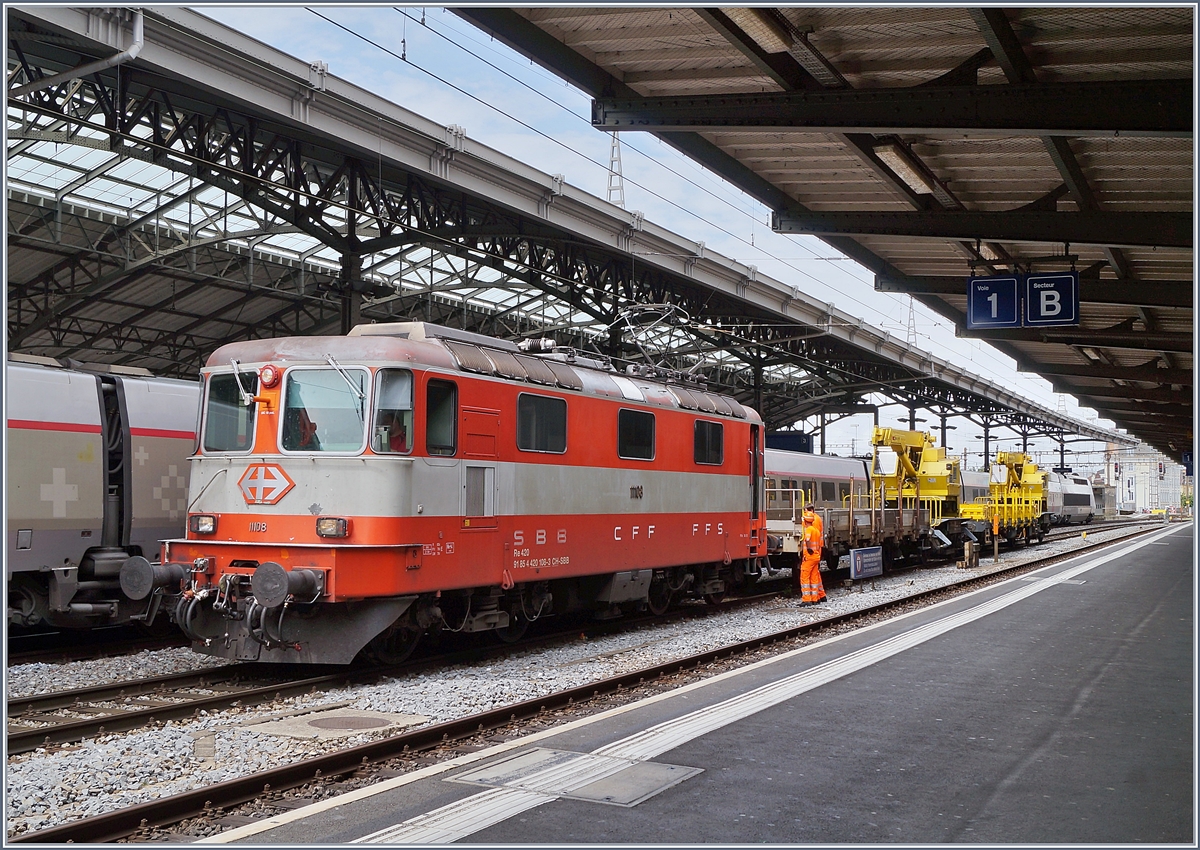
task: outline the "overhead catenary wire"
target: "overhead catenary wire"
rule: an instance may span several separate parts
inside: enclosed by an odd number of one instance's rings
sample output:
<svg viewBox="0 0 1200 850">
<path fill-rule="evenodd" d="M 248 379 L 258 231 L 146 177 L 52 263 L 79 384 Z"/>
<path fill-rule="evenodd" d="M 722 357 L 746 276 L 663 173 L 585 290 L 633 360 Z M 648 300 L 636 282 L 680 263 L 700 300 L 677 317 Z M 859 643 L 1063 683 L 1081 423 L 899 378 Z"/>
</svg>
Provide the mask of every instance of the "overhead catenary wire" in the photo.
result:
<svg viewBox="0 0 1200 850">
<path fill-rule="evenodd" d="M 716 229 L 731 236 L 732 238 L 744 243 L 745 241 L 746 240 L 742 239 L 735 234 L 730 233 L 727 229 L 723 228 L 718 225 L 715 225 L 711 222 L 706 221 L 706 220 L 699 216 L 695 217 L 702 221 L 703 221 L 707 224 L 714 227 Z M 651 193 L 654 194 L 656 198 L 657 197 L 661 199 L 665 202 L 670 204 L 675 207 L 682 209 L 684 209 L 678 205 L 678 204 L 668 199 L 657 193 Z M 679 173 L 660 163 L 659 163 L 651 157 L 650 157 L 652 161 L 656 162 L 656 164 L 658 164 L 662 167 L 674 174 L 678 175 L 682 177 Z M 722 201 L 735 209 L 737 209 L 736 205 L 726 199 L 722 198 Z M 799 273 L 803 274 L 811 278 L 813 276 L 802 270 L 797 269 L 796 271 Z M 466 92 L 462 89 L 457 87 L 455 87 L 458 91 L 463 92 L 465 95 L 473 97 Z M 409 65 L 412 65 L 413 67 L 417 67 L 413 62 L 412 64 L 411 60 L 404 60 L 402 61 L 407 61 Z M 703 187 L 699 187 L 694 181 L 689 180 L 687 181 L 693 185 L 697 185 L 698 187 L 703 189 Z M 432 76 L 436 79 L 441 79 L 436 77 L 436 75 L 432 74 L 431 74 L 429 75 Z M 361 37 L 349 30 L 346 32 L 350 32 L 358 37 Z M 517 123 L 521 123 L 525 126 L 528 127 L 529 125 L 523 123 L 525 122 L 519 122 Z M 858 299 L 852 299 L 854 300 L 858 303 L 863 303 L 863 302 L 856 300 Z M 579 154 L 577 151 L 573 151 L 578 155 L 583 156 L 583 154 Z M 480 102 L 484 102 L 477 98 L 473 98 L 476 100 Z M 424 69 L 422 69 L 418 68 L 418 70 L 420 70 L 425 73 Z M 535 128 L 533 132 L 539 132 Z M 564 146 L 566 147 L 570 150 L 570 146 Z M 335 23 L 336 25 L 336 22 L 330 21 L 330 23 Z M 764 253 L 768 253 L 768 256 L 770 256 L 768 252 L 764 252 Z M 330 20 L 331 19 L 325 18 L 326 20 Z M 386 48 L 379 48 L 382 49 L 386 50 Z M 603 166 L 599 163 L 596 164 L 601 165 L 602 168 Z M 683 179 L 687 180 L 686 176 Z M 347 29 L 344 27 L 342 27 L 342 29 Z M 543 133 L 541 133 L 541 135 L 546 135 Z M 714 194 L 711 192 L 709 192 L 709 194 Z M 715 195 L 714 195 L 714 197 L 720 197 Z M 590 161 L 595 162 L 594 160 L 590 160 Z M 342 26 L 339 23 L 338 26 Z M 512 115 L 508 117 L 512 118 Z M 647 156 L 649 156 L 645 154 L 641 154 Z M 706 188 L 704 191 L 708 191 Z M 772 259 L 777 259 L 773 257 L 772 257 Z M 812 279 L 816 280 L 816 277 Z M 135 140 L 138 141 L 143 141 L 141 140 Z M 866 306 L 871 306 L 869 305 L 863 305 Z M 516 119 L 511 119 L 514 120 L 518 120 Z M 563 107 L 564 109 L 567 107 Z M 325 16 L 320 16 L 323 17 Z M 683 210 L 686 211 L 688 210 Z"/>
<path fill-rule="evenodd" d="M 310 8 L 314 14 L 351 35 L 402 61 L 421 72 L 476 102 L 490 109 L 602 169 L 608 169 L 606 165 L 472 93 L 414 62 L 411 58 L 398 56 L 386 47 L 344 25 Z M 779 257 L 669 198 L 627 176 L 626 180 L 656 198 L 741 243 L 760 251 L 766 257 L 822 285 L 828 284 L 806 271 L 793 265 L 788 258 Z M 561 109 L 591 128 L 590 120 L 541 91 L 439 32 L 426 21 L 422 20 L 423 29 L 470 55 L 536 95 Z M 716 193 L 666 165 L 630 143 L 628 148 L 663 169 L 751 219 L 757 221 L 752 213 L 737 206 L 729 198 Z M 1015 372 L 1015 364 L 1001 359 L 1002 353 L 990 347 L 976 349 L 992 363 L 1001 364 L 1004 368 Z M 824 258 L 799 239 L 792 239 L 792 243 L 813 254 L 813 260 L 839 262 L 850 258 Z M 841 294 L 851 301 L 874 312 L 887 313 L 843 290 Z M 1039 378 L 1016 372 L 1016 377 L 1044 390 Z M 903 306 L 896 295 L 880 292 L 898 308 Z M 842 268 L 843 272 L 865 284 L 869 283 L 850 269 Z M 586 94 L 564 83 L 564 89 L 586 99 Z M 918 332 L 919 337 L 933 341 L 934 337 L 930 333 Z M 407 20 L 411 16 L 403 9 L 392 7 Z M 743 197 L 744 191 L 727 183 Z M 971 354 L 968 358 L 975 363 L 975 356 Z M 707 176 L 711 176 L 709 172 L 699 169 Z M 938 322 L 938 317 L 933 316 L 934 323 Z M 886 319 L 879 323 L 886 326 Z"/>
</svg>

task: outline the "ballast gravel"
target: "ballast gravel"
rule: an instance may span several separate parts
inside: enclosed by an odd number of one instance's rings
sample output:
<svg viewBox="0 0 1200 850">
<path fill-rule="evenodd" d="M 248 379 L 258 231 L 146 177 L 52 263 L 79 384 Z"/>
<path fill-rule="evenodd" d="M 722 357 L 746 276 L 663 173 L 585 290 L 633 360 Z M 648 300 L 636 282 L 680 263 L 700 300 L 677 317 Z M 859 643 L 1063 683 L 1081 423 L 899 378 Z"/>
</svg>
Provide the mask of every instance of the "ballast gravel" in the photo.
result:
<svg viewBox="0 0 1200 850">
<path fill-rule="evenodd" d="M 988 551 L 977 569 L 965 570 L 950 566 L 914 570 L 859 582 L 849 588 L 828 586 L 829 602 L 818 608 L 801 608 L 797 598 L 779 597 L 694 621 L 654 624 L 616 634 L 547 649 L 516 650 L 507 659 L 455 665 L 431 672 L 276 701 L 268 705 L 233 709 L 140 731 L 100 736 L 63 749 L 36 751 L 8 758 L 5 802 L 9 837 L 243 776 L 381 737 L 390 731 L 369 731 L 332 739 L 282 737 L 242 727 L 286 713 L 337 705 L 354 709 L 423 716 L 436 723 L 533 698 L 718 647 L 750 639 L 828 616 L 847 613 L 995 570 Z M 9 698 L 220 665 L 229 662 L 192 653 L 189 649 L 168 649 L 115 658 L 56 664 L 25 664 L 7 669 L 6 684 Z M 1127 525 L 1120 529 L 1088 531 L 1086 541 L 1078 536 L 1001 554 L 1002 567 L 1067 553 L 1083 545 L 1130 533 Z"/>
</svg>

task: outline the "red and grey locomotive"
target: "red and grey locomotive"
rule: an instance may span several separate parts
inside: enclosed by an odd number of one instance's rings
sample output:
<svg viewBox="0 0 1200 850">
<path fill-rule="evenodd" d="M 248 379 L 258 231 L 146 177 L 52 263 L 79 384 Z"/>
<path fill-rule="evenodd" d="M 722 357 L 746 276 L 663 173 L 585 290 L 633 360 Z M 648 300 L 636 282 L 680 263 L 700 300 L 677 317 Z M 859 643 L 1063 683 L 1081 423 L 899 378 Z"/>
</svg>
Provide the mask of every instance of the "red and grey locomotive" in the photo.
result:
<svg viewBox="0 0 1200 850">
<path fill-rule="evenodd" d="M 757 414 L 729 398 L 633 366 L 621 375 L 608 363 L 540 340 L 522 345 L 418 322 L 358 326 L 346 337 L 287 338 L 234 343 L 215 351 L 204 370 L 201 435 L 191 469 L 187 537 L 164 542 L 160 564 L 133 557 L 121 568 L 122 587 L 129 596 L 166 608 L 201 652 L 231 658 L 277 662 L 348 663 L 362 651 L 382 663 L 404 658 L 429 629 L 491 632 L 515 640 L 539 616 L 589 609 L 601 617 L 644 606 L 659 613 L 685 593 L 716 600 L 729 588 L 755 579 L 766 565 L 762 424 Z"/>
</svg>

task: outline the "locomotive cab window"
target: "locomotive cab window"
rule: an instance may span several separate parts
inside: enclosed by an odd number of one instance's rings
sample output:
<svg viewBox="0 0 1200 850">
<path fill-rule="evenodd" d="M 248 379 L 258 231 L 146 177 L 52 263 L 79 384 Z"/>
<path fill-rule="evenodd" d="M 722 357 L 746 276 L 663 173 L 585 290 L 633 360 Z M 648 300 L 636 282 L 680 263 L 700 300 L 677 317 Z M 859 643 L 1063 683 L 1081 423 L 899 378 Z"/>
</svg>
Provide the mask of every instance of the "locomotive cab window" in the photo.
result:
<svg viewBox="0 0 1200 850">
<path fill-rule="evenodd" d="M 428 382 L 426 393 L 426 450 L 431 455 L 453 456 L 456 451 L 457 401 L 457 386 L 453 382 L 433 379 Z"/>
<path fill-rule="evenodd" d="M 284 391 L 281 446 L 284 451 L 307 452 L 357 452 L 363 449 L 365 430 L 365 408 L 367 373 L 361 368 L 292 368 L 287 373 Z"/>
<path fill-rule="evenodd" d="M 653 460 L 655 453 L 655 416 L 650 413 L 628 409 L 620 409 L 618 413 L 618 454 L 620 458 Z"/>
<path fill-rule="evenodd" d="M 523 393 L 518 396 L 517 416 L 518 420 L 517 439 L 518 448 L 523 451 L 558 453 L 566 453 L 566 427 L 567 405 L 565 399 L 540 396 Z"/>
<path fill-rule="evenodd" d="M 245 404 L 236 375 L 230 374 L 213 374 L 209 380 L 204 426 L 204 450 L 215 452 L 248 452 L 253 448 L 256 406 L 253 402 Z M 258 377 L 253 371 L 243 370 L 240 376 L 242 382 L 241 387 L 251 398 L 258 392 Z"/>
<path fill-rule="evenodd" d="M 694 424 L 694 460 L 696 464 L 719 465 L 723 464 L 723 424 L 709 421 L 697 420 Z"/>
<path fill-rule="evenodd" d="M 372 432 L 372 450 L 378 453 L 409 453 L 412 449 L 413 419 L 413 386 L 412 373 L 407 370 L 381 369 L 377 375 L 377 387 L 375 397 L 375 410 Z"/>
</svg>

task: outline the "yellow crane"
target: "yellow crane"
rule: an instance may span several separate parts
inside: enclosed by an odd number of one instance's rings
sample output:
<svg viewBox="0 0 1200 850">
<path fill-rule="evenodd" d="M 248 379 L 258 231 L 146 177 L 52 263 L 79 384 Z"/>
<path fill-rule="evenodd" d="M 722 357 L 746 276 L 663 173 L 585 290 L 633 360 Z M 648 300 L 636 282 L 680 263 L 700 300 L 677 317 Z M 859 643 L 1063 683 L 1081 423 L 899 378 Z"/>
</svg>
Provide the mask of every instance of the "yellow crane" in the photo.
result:
<svg viewBox="0 0 1200 850">
<path fill-rule="evenodd" d="M 1046 473 L 1024 452 L 998 452 L 993 463 L 988 497 L 984 500 L 962 505 L 961 515 L 964 519 L 990 526 L 991 534 L 1003 537 L 1012 542 L 1024 535 L 1027 543 L 1035 537 L 1039 540 L 1044 536 L 1049 523 L 1046 507 Z"/>
<path fill-rule="evenodd" d="M 897 459 L 895 471 L 891 474 L 879 473 L 881 497 L 887 506 L 916 507 L 927 512 L 931 526 L 936 527 L 945 519 L 958 517 L 961 492 L 960 459 L 947 455 L 946 447 L 937 447 L 932 433 L 875 427 L 871 440 L 875 451 L 875 470 L 880 471 L 879 450 L 886 447 L 893 451 Z"/>
</svg>

